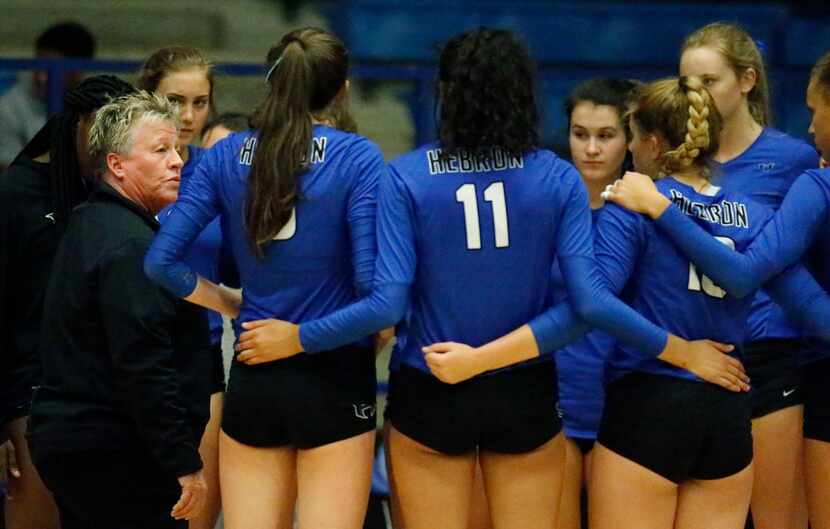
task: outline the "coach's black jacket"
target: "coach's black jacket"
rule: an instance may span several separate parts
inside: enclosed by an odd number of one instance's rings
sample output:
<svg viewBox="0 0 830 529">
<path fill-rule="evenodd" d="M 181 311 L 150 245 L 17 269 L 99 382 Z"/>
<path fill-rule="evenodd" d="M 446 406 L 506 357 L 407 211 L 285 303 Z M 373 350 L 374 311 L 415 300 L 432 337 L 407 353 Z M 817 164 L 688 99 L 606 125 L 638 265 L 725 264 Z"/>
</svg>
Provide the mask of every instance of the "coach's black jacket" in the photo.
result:
<svg viewBox="0 0 830 529">
<path fill-rule="evenodd" d="M 87 201 L 74 211 L 57 252 L 46 296 L 40 346 L 43 374 L 42 385 L 34 399 L 29 433 L 35 455 L 53 456 L 77 452 L 149 450 L 170 476 L 181 476 L 197 471 L 202 466 L 197 447 L 208 418 L 211 387 L 211 355 L 206 312 L 161 290 L 143 272 L 143 259 L 159 225 L 153 216 L 102 182 Z"/>
<path fill-rule="evenodd" d="M 31 401 L 31 390 L 40 380 L 40 364 L 37 355 L 44 296 L 53 260 L 60 238 L 52 203 L 49 176 L 49 164 L 36 162 L 22 153 L 0 177 L 0 425 L 12 419 L 28 415 Z"/>
</svg>

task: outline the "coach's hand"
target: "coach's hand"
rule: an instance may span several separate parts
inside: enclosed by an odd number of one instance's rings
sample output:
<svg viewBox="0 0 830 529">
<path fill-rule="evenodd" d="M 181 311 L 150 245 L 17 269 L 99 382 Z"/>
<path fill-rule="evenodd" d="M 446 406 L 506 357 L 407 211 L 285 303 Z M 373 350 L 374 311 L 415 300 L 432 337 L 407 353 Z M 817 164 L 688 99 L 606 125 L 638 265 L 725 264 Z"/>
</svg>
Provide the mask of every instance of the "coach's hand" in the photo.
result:
<svg viewBox="0 0 830 529">
<path fill-rule="evenodd" d="M 605 191 L 601 195 L 603 199 L 613 202 L 629 210 L 647 215 L 654 219 L 660 216 L 670 204 L 669 200 L 658 191 L 651 177 L 637 172 L 627 171 L 622 178 L 607 186 Z"/>
<path fill-rule="evenodd" d="M 8 482 L 14 479 L 20 478 L 21 475 L 17 461 L 15 447 L 10 439 L 0 444 L 0 481 Z"/>
<path fill-rule="evenodd" d="M 206 503 L 207 489 L 207 485 L 201 471 L 177 478 L 182 490 L 181 495 L 177 503 L 172 507 L 171 516 L 178 520 L 184 519 L 189 520 L 197 516 L 201 511 Z"/>
<path fill-rule="evenodd" d="M 486 370 L 476 349 L 468 345 L 454 342 L 441 342 L 422 348 L 426 363 L 432 373 L 441 381 L 448 384 L 455 384 L 471 378 Z"/>
<path fill-rule="evenodd" d="M 242 323 L 242 327 L 246 330 L 240 335 L 236 348 L 238 353 L 237 360 L 248 365 L 253 365 L 288 358 L 303 351 L 299 335 L 299 326 L 290 322 L 274 319 L 265 319 Z"/>
<path fill-rule="evenodd" d="M 688 341 L 669 335 L 670 343 L 658 358 L 689 371 L 706 381 L 723 387 L 734 392 L 749 391 L 750 387 L 750 381 L 741 362 L 737 359 L 727 354 L 733 350 L 734 346 L 709 340 Z"/>
</svg>

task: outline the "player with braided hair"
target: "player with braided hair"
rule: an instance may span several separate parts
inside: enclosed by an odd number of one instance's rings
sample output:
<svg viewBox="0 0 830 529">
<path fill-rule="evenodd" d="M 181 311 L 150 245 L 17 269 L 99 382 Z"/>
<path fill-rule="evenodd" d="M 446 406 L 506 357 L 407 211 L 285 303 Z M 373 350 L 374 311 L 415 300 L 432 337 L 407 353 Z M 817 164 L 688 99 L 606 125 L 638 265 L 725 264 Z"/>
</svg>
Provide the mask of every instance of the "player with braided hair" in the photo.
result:
<svg viewBox="0 0 830 529">
<path fill-rule="evenodd" d="M 632 210 L 645 213 L 709 276 L 724 287 L 731 295 L 745 296 L 763 283 L 769 290 L 769 280 L 785 268 L 804 258 L 824 290 L 820 295 L 804 294 L 802 303 L 810 307 L 817 307 L 826 301 L 830 291 L 830 233 L 827 229 L 830 211 L 830 169 L 809 169 L 796 179 L 775 216 L 752 245 L 741 253 L 726 250 L 692 222 L 664 196 L 655 191 L 653 184 L 641 175 L 631 174 L 616 183 L 608 197 Z M 806 329 L 825 341 L 814 345 L 816 355 L 805 372 L 804 387 L 804 416 L 805 462 L 810 522 L 811 527 L 825 529 L 830 528 L 830 503 L 828 499 L 830 484 L 830 412 L 826 393 L 827 381 L 830 377 L 830 338 L 826 337 L 828 317 L 814 316 L 800 320 Z M 807 104 L 813 114 L 810 130 L 824 159 L 830 158 L 830 54 L 826 54 L 818 62 L 812 71 L 807 93 Z"/>
<path fill-rule="evenodd" d="M 625 519 L 628 526 L 642 528 L 697 527 L 736 529 L 744 527 L 752 486 L 752 447 L 749 394 L 730 393 L 687 372 L 653 359 L 645 359 L 641 353 L 623 344 L 609 358 L 605 408 L 594 456 L 589 508 L 592 529 L 619 528 L 619 519 Z M 655 185 L 660 194 L 670 199 L 701 228 L 734 250 L 744 250 L 760 232 L 772 214 L 771 210 L 736 193 L 713 186 L 708 180 L 710 160 L 718 150 L 723 119 L 699 77 L 683 77 L 655 81 L 639 91 L 630 115 L 632 138 L 630 146 L 636 170 L 660 178 Z M 721 342 L 735 344 L 734 357 L 740 359 L 751 298 L 733 298 L 699 271 L 657 226 L 646 218 L 612 204 L 605 207 L 596 222 L 595 253 L 613 289 L 624 292 L 623 299 L 647 317 L 688 340 L 708 336 Z M 801 266 L 778 277 L 770 288 L 788 295 L 794 307 L 800 302 L 793 297 L 800 288 L 817 296 L 822 290 Z"/>
</svg>

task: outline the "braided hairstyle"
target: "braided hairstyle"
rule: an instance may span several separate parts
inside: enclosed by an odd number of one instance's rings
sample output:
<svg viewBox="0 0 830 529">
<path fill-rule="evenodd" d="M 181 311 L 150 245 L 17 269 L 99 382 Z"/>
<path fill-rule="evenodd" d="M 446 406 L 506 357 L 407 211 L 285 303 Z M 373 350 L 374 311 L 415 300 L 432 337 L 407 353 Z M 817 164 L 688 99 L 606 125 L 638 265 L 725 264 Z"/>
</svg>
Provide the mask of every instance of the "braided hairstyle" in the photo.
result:
<svg viewBox="0 0 830 529">
<path fill-rule="evenodd" d="M 52 203 L 55 213 L 55 221 L 58 226 L 64 227 L 73 208 L 87 198 L 89 190 L 87 183 L 94 175 L 82 174 L 78 154 L 78 148 L 87 148 L 77 144 L 77 131 L 79 119 L 94 112 L 114 99 L 135 92 L 135 88 L 130 84 L 117 77 L 110 75 L 99 75 L 85 79 L 74 89 L 67 91 L 64 97 L 64 110 L 52 117 L 24 148 L 21 154 L 33 159 L 49 152 L 49 174 Z"/>
<path fill-rule="evenodd" d="M 535 94 L 535 66 L 526 48 L 510 31 L 485 28 L 478 28 L 453 37 L 444 47 L 439 58 L 439 83 L 436 88 L 439 107 L 439 137 L 445 154 L 452 154 L 460 150 L 483 154 L 491 147 L 500 147 L 516 157 L 539 146 L 538 117 Z"/>
<path fill-rule="evenodd" d="M 668 142 L 669 149 L 661 155 L 661 177 L 692 167 L 698 167 L 704 175 L 709 175 L 708 167 L 710 159 L 718 150 L 718 140 L 722 127 L 722 120 L 711 96 L 699 78 L 695 76 L 685 76 L 678 78 L 669 78 L 653 82 L 638 90 L 635 105 L 630 115 L 643 132 L 660 136 Z"/>
</svg>

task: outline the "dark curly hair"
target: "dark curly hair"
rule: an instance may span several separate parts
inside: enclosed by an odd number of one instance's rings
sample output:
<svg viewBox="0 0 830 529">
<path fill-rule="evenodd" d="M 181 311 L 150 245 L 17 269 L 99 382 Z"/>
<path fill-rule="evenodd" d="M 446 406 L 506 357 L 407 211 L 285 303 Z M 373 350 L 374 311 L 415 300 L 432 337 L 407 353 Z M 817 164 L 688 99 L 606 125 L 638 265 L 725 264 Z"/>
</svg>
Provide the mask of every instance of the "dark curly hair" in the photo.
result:
<svg viewBox="0 0 830 529">
<path fill-rule="evenodd" d="M 444 47 L 439 58 L 439 82 L 436 93 L 440 112 L 438 133 L 445 155 L 462 150 L 485 154 L 488 148 L 499 147 L 514 155 L 520 155 L 539 146 L 539 116 L 535 95 L 535 65 L 526 48 L 510 31 L 485 28 L 478 28 L 453 37 Z"/>
</svg>

